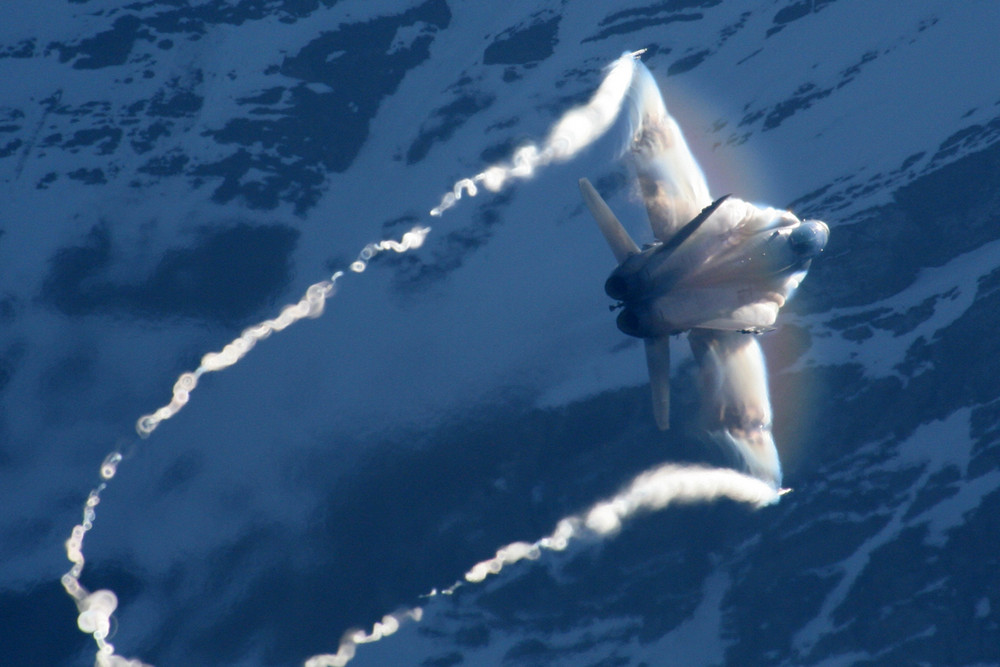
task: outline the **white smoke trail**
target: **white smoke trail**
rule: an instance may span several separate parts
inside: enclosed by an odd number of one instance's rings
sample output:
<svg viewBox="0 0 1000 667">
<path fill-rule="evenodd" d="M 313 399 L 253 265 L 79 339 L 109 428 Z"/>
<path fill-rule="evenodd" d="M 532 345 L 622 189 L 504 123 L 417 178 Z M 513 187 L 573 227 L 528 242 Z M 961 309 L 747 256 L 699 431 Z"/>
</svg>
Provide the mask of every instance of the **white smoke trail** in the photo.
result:
<svg viewBox="0 0 1000 667">
<path fill-rule="evenodd" d="M 311 657 L 304 663 L 304 667 L 344 667 L 355 655 L 358 644 L 373 643 L 393 634 L 398 630 L 402 623 L 408 620 L 421 621 L 423 610 L 418 607 L 413 609 L 387 615 L 379 622 L 375 623 L 371 633 L 366 633 L 362 630 L 355 630 L 347 632 L 342 639 L 336 654 L 322 654 Z"/>
<path fill-rule="evenodd" d="M 571 540 L 588 536 L 602 539 L 617 532 L 625 521 L 640 513 L 659 510 L 673 503 L 709 502 L 725 497 L 759 508 L 776 502 L 786 490 L 778 490 L 760 480 L 731 470 L 665 465 L 640 474 L 618 495 L 596 504 L 583 513 L 560 520 L 552 533 L 533 543 L 516 542 L 500 548 L 494 557 L 476 564 L 458 582 L 440 592 L 435 590 L 423 597 L 452 593 L 460 586 L 478 583 L 521 560 L 539 558 L 543 550 L 558 551 L 565 550 Z M 476 196 L 479 184 L 491 191 L 499 191 L 510 179 L 531 177 L 536 168 L 571 158 L 604 134 L 618 116 L 632 86 L 636 68 L 635 59 L 642 52 L 626 53 L 614 62 L 589 103 L 571 110 L 556 122 L 542 146 L 528 145 L 515 153 L 511 165 L 494 165 L 473 177 L 460 180 L 430 215 L 439 216 L 465 194 Z M 74 527 L 65 547 L 72 568 L 61 579 L 63 586 L 77 604 L 79 630 L 92 635 L 98 648 L 95 664 L 99 667 L 150 667 L 141 661 L 119 657 L 108 640 L 112 616 L 118 603 L 115 593 L 106 589 L 89 592 L 79 581 L 84 565 L 83 543 L 86 533 L 92 529 L 101 495 L 116 472 L 123 455 L 116 451 L 109 454 L 100 467 L 102 482 L 91 491 L 84 506 L 82 522 Z M 315 318 L 322 314 L 326 300 L 332 297 L 344 272 L 337 272 L 326 280 L 311 285 L 298 302 L 285 307 L 278 316 L 248 328 L 220 351 L 206 354 L 196 370 L 182 374 L 175 383 L 170 403 L 137 420 L 138 435 L 148 437 L 161 422 L 174 416 L 186 405 L 202 374 L 221 370 L 237 363 L 256 343 L 304 318 Z M 304 667 L 343 667 L 356 655 L 357 645 L 376 642 L 396 632 L 403 622 L 420 620 L 424 611 L 418 607 L 387 615 L 368 632 L 356 630 L 344 634 L 336 654 L 317 655 L 307 660 Z M 421 246 L 431 229 L 417 226 L 397 242 L 388 240 L 366 245 L 348 271 L 363 273 L 372 257 L 384 251 L 404 252 Z"/>
<path fill-rule="evenodd" d="M 499 549 L 494 557 L 476 564 L 464 576 L 465 581 L 471 583 L 483 581 L 487 576 L 498 573 L 506 566 L 524 559 L 538 559 L 542 550 L 559 551 L 566 549 L 571 539 L 587 536 L 602 538 L 612 535 L 620 530 L 623 522 L 642 512 L 656 511 L 675 503 L 710 502 L 724 497 L 759 508 L 776 503 L 787 490 L 777 490 L 761 480 L 732 470 L 666 464 L 640 474 L 619 494 L 608 500 L 597 503 L 584 513 L 565 518 L 558 522 L 553 533 L 533 543 L 516 542 Z"/>
<path fill-rule="evenodd" d="M 572 109 L 561 117 L 551 129 L 547 138 L 540 148 L 532 143 L 515 151 L 511 164 L 499 164 L 491 166 L 471 178 L 463 178 L 455 183 L 452 190 L 444 195 L 440 204 L 429 212 L 431 216 L 439 216 L 454 205 L 465 194 L 471 197 L 478 193 L 478 183 L 493 193 L 499 191 L 512 178 L 526 179 L 532 176 L 537 168 L 568 160 L 602 136 L 617 118 L 633 81 L 636 59 L 644 50 L 624 54 L 609 67 L 608 72 L 597 90 L 587 104 Z"/>
<path fill-rule="evenodd" d="M 506 567 L 523 560 L 537 560 L 544 551 L 565 551 L 572 539 L 589 537 L 601 539 L 614 535 L 620 530 L 624 522 L 641 513 L 661 510 L 674 503 L 711 502 L 725 497 L 757 509 L 776 503 L 789 489 L 776 489 L 765 482 L 733 470 L 665 464 L 640 474 L 622 491 L 610 499 L 596 503 L 583 513 L 560 520 L 551 534 L 532 543 L 515 542 L 500 548 L 494 557 L 475 564 L 460 581 L 441 591 L 434 590 L 423 596 L 428 598 L 443 594 L 451 594 L 461 586 L 480 583 L 490 576 L 498 574 Z M 375 642 L 395 632 L 404 620 L 420 621 L 424 609 L 416 608 L 386 616 L 368 635 L 361 631 L 348 632 L 343 638 L 336 654 L 318 655 L 308 659 L 303 667 L 344 667 L 355 655 L 358 644 Z"/>
<path fill-rule="evenodd" d="M 212 352 L 203 356 L 200 366 L 193 371 L 182 374 L 175 383 L 171 401 L 151 414 L 142 416 L 137 422 L 136 429 L 141 437 L 148 437 L 161 422 L 172 417 L 188 402 L 191 391 L 197 386 L 198 380 L 204 373 L 218 371 L 233 365 L 243 357 L 259 341 L 303 318 L 316 318 L 322 314 L 326 300 L 334 295 L 338 279 L 344 275 L 339 270 L 328 279 L 309 286 L 298 303 L 286 306 L 277 318 L 266 320 L 244 330 L 240 336 L 228 344 L 219 352 Z M 385 240 L 367 245 L 349 267 L 352 272 L 362 273 L 373 256 L 387 250 L 401 253 L 420 247 L 431 229 L 427 227 L 416 227 L 404 234 L 401 241 Z"/>
<path fill-rule="evenodd" d="M 83 543 L 86 533 L 92 529 L 101 495 L 117 471 L 122 455 L 116 450 L 107 456 L 100 467 L 101 483 L 91 491 L 84 505 L 82 522 L 74 527 L 65 545 L 68 560 L 72 563 L 71 569 L 61 577 L 61 584 L 76 603 L 79 611 L 78 626 L 81 631 L 92 635 L 98 647 L 95 664 L 99 667 L 150 667 L 141 661 L 127 659 L 115 654 L 114 646 L 107 641 L 111 625 L 111 617 L 118 605 L 116 593 L 106 589 L 90 592 L 79 581 L 85 562 Z M 205 354 L 197 370 L 182 374 L 175 383 L 170 403 L 139 419 L 136 427 L 140 437 L 147 438 L 161 422 L 172 417 L 185 406 L 202 373 L 220 371 L 237 363 L 256 343 L 304 318 L 315 318 L 322 314 L 326 299 L 333 296 L 337 282 L 344 274 L 339 270 L 328 279 L 311 285 L 297 303 L 286 306 L 276 318 L 267 320 L 248 328 L 219 352 Z M 365 246 L 348 269 L 355 273 L 363 272 L 372 258 L 383 251 L 402 253 L 422 245 L 431 228 L 418 226 L 403 235 L 400 241 L 384 240 Z M 376 629 L 379 638 L 387 632 Z"/>
<path fill-rule="evenodd" d="M 92 528 L 101 494 L 108 484 L 104 481 L 90 492 L 84 506 L 82 523 L 75 526 L 66 544 L 67 558 L 72 564 L 71 568 L 60 580 L 67 593 L 75 600 L 79 613 L 77 621 L 80 631 L 92 635 L 98 648 L 95 660 L 96 667 L 152 667 L 140 661 L 124 658 L 115 654 L 114 646 L 107 641 L 111 626 L 111 617 L 118 605 L 117 595 L 108 588 L 90 592 L 79 583 L 85 561 L 82 549 L 85 534 Z M 115 474 L 122 457 L 119 452 L 113 452 L 103 462 L 100 469 L 101 478 L 110 480 Z"/>
</svg>

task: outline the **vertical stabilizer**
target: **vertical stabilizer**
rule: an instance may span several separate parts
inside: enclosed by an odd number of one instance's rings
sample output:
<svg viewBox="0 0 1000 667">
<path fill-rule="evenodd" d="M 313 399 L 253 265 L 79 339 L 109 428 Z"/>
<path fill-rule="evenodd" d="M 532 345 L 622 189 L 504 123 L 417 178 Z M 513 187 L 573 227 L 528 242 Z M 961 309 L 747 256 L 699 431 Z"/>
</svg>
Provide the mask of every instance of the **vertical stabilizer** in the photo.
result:
<svg viewBox="0 0 1000 667">
<path fill-rule="evenodd" d="M 640 250 L 598 192 L 586 178 L 581 178 L 579 184 L 584 201 L 593 216 L 596 220 L 600 229 L 612 250 L 619 264 L 632 255 L 638 254 Z"/>
</svg>

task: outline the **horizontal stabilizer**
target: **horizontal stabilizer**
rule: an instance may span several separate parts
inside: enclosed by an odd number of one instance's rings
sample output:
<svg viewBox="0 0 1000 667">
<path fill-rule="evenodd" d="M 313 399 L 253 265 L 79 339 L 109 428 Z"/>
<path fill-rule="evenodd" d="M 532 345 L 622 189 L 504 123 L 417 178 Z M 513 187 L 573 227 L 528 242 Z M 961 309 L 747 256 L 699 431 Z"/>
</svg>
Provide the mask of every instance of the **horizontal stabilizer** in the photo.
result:
<svg viewBox="0 0 1000 667">
<path fill-rule="evenodd" d="M 664 336 L 657 338 L 644 338 L 648 369 L 649 371 L 654 417 L 660 430 L 668 430 L 670 422 L 670 359 L 669 336 Z"/>
<path fill-rule="evenodd" d="M 612 250 L 619 264 L 630 256 L 640 252 L 638 247 L 628 234 L 626 230 L 587 178 L 581 178 L 579 184 L 584 201 L 593 216 L 596 220 L 601 231 Z"/>
</svg>

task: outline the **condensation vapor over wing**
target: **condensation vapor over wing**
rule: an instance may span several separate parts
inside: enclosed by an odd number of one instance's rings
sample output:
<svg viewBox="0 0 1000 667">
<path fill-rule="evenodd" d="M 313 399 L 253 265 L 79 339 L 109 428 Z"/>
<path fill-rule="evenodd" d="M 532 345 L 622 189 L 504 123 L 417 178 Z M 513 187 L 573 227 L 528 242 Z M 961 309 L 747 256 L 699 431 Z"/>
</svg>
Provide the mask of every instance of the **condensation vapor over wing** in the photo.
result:
<svg viewBox="0 0 1000 667">
<path fill-rule="evenodd" d="M 653 76 L 643 64 L 637 62 L 631 92 L 631 132 L 627 152 L 635 172 L 651 226 L 660 242 L 637 252 L 624 238 L 627 234 L 597 192 L 584 180 L 580 182 L 584 197 L 620 264 L 605 283 L 605 291 L 622 307 L 616 324 L 623 333 L 644 339 L 655 418 L 660 429 L 670 428 L 670 336 L 685 332 L 702 370 L 702 399 L 706 426 L 750 473 L 779 489 L 782 471 L 771 431 L 771 410 L 763 355 L 752 335 L 772 329 L 780 309 L 804 277 L 812 259 L 824 249 L 830 230 L 822 221 L 801 221 L 789 211 L 757 206 L 727 194 L 712 202 L 707 183 L 675 120 L 671 117 Z"/>
<path fill-rule="evenodd" d="M 668 112 L 653 75 L 642 63 L 637 63 L 632 90 L 633 103 L 630 108 L 630 152 L 655 238 L 665 241 L 670 238 L 686 223 L 712 202 L 703 172 L 689 149 L 677 122 Z"/>
</svg>

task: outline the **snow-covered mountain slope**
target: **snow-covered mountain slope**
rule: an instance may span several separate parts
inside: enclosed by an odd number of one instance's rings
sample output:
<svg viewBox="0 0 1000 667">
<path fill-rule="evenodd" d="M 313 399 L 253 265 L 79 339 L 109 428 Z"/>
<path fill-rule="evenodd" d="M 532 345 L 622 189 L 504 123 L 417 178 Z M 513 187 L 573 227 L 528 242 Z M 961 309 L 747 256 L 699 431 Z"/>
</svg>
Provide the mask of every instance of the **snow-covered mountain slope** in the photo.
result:
<svg viewBox="0 0 1000 667">
<path fill-rule="evenodd" d="M 46 0 L 9 7 L 0 26 L 0 180 L 0 501 L 0 615 L 5 659 L 14 664 L 90 664 L 94 651 L 57 579 L 68 567 L 63 546 L 105 454 L 118 446 L 126 455 L 87 537 L 85 584 L 118 591 L 118 652 L 157 664 L 299 664 L 311 654 L 335 650 L 342 633 L 400 607 L 425 606 L 424 620 L 360 650 L 352 665 L 1000 664 L 1000 530 L 1000 349 L 1000 82 L 1000 9 L 992 2 L 820 0 L 568 2 L 513 0 L 492 6 L 457 1 Z M 584 153 L 504 189 L 463 200 L 438 219 L 428 214 L 454 182 L 504 160 L 593 92 L 610 60 L 641 47 L 713 188 L 828 221 L 831 243 L 763 343 L 770 364 L 776 438 L 793 494 L 757 513 L 731 503 L 674 508 L 639 518 L 612 539 L 512 567 L 482 586 L 424 600 L 505 543 L 547 535 L 558 520 L 612 494 L 637 473 L 665 460 L 727 462 L 699 434 L 691 369 L 681 362 L 674 377 L 675 426 L 661 435 L 651 421 L 642 351 L 616 331 L 601 287 L 614 262 L 579 200 L 576 179 L 590 177 L 638 237 L 645 224 L 613 132 Z M 238 366 L 204 379 L 184 411 L 143 442 L 133 435 L 134 420 L 166 402 L 176 376 L 353 259 L 366 242 L 402 234 L 417 223 L 433 228 L 421 250 L 377 258 L 363 275 L 347 275 L 324 315 L 262 341 Z"/>
</svg>

